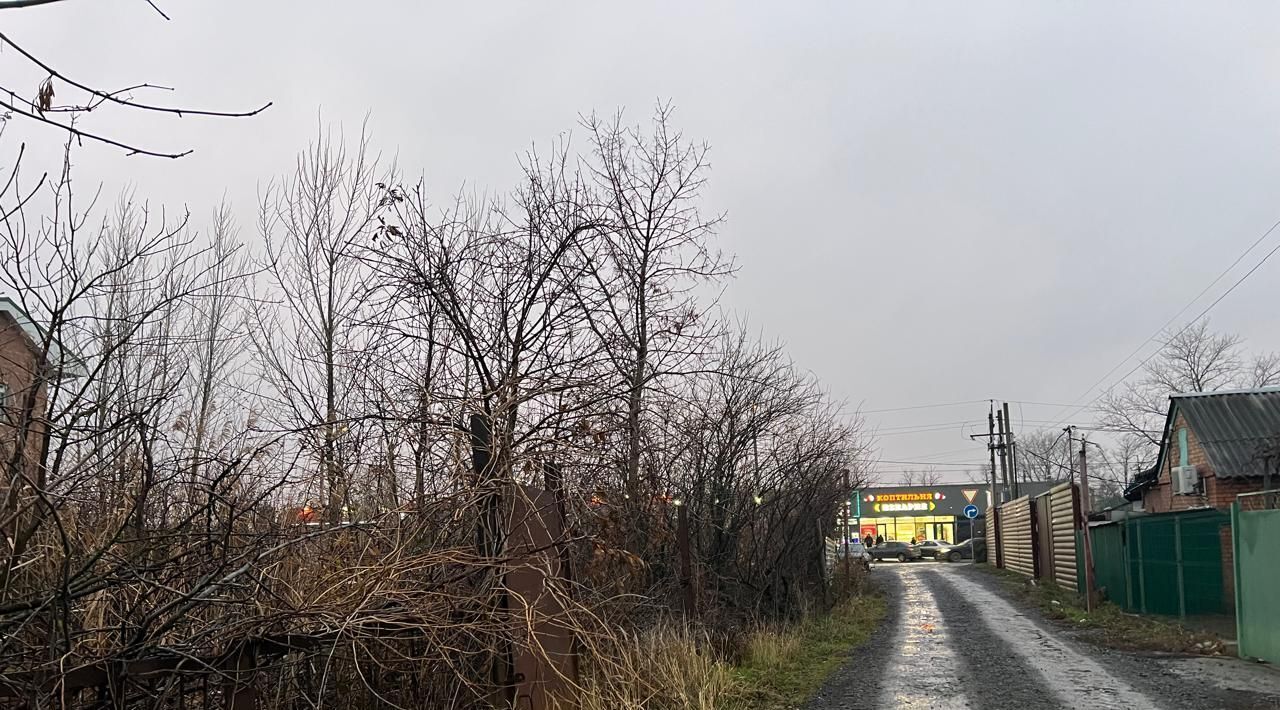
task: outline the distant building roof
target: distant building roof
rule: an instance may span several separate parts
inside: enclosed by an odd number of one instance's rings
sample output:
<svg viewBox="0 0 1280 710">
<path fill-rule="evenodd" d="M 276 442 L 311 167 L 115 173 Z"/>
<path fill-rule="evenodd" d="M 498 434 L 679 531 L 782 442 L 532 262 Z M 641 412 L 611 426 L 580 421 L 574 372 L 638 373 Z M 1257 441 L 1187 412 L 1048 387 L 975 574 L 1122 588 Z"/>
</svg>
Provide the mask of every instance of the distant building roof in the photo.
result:
<svg viewBox="0 0 1280 710">
<path fill-rule="evenodd" d="M 1160 468 L 1154 465 L 1152 467 L 1137 473 L 1134 477 L 1126 486 L 1123 493 L 1125 499 L 1132 502 L 1142 499 L 1144 490 L 1156 484 Z"/>
<path fill-rule="evenodd" d="M 0 312 L 8 313 L 23 331 L 35 349 L 42 348 L 46 334 L 44 328 L 37 324 L 21 306 L 8 296 L 0 296 Z M 65 350 L 57 338 L 50 338 L 46 359 L 50 366 L 57 372 L 59 377 L 75 377 L 83 375 L 83 364 L 75 354 Z"/>
<path fill-rule="evenodd" d="M 1174 419 L 1181 413 L 1203 447 L 1216 477 L 1223 478 L 1261 476 L 1263 472 L 1262 448 L 1280 436 L 1280 386 L 1247 390 L 1178 394 L 1172 396 L 1155 471 L 1162 470 L 1168 452 Z"/>
</svg>

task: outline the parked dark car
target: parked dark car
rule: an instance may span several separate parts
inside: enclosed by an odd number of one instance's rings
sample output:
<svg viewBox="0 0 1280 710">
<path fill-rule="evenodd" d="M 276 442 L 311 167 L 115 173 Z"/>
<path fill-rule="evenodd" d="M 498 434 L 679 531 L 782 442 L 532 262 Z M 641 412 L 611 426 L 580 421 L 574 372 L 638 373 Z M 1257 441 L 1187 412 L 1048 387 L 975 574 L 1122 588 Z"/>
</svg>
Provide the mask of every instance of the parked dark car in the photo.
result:
<svg viewBox="0 0 1280 710">
<path fill-rule="evenodd" d="M 945 555 L 946 550 L 950 549 L 951 545 L 945 541 L 933 540 L 924 540 L 913 546 L 920 553 L 921 557 L 933 559 L 942 559 Z"/>
<path fill-rule="evenodd" d="M 895 559 L 900 562 L 904 562 L 919 559 L 922 554 L 907 543 L 894 541 L 887 541 L 868 550 L 876 561 L 887 559 Z"/>
<path fill-rule="evenodd" d="M 986 555 L 985 540 L 981 538 L 972 538 L 960 544 L 948 547 L 945 552 L 939 554 L 938 559 L 953 562 L 958 562 L 962 560 L 970 560 L 985 561 Z"/>
</svg>

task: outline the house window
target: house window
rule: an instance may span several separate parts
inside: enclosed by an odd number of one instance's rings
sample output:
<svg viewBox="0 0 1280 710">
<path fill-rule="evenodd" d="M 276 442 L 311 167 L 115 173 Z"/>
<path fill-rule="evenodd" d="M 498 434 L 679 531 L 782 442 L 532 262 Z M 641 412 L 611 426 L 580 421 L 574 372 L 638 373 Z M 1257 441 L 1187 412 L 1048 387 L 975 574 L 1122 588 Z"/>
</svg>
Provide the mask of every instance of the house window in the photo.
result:
<svg viewBox="0 0 1280 710">
<path fill-rule="evenodd" d="M 1179 465 L 1184 467 L 1188 465 L 1188 438 L 1187 429 L 1184 427 L 1178 430 L 1179 461 Z"/>
</svg>

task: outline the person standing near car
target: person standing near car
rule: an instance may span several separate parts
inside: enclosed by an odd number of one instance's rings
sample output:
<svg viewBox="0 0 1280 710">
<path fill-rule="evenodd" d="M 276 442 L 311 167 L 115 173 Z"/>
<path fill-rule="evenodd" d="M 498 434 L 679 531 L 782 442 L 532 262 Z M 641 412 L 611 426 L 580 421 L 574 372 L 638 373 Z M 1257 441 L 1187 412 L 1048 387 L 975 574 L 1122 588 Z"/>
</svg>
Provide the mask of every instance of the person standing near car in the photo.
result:
<svg viewBox="0 0 1280 710">
<path fill-rule="evenodd" d="M 869 549 L 874 545 L 874 539 L 869 533 L 864 539 L 864 546 Z"/>
<path fill-rule="evenodd" d="M 883 544 L 884 543 L 884 539 L 882 535 L 877 535 L 876 540 L 876 545 L 878 546 Z"/>
</svg>

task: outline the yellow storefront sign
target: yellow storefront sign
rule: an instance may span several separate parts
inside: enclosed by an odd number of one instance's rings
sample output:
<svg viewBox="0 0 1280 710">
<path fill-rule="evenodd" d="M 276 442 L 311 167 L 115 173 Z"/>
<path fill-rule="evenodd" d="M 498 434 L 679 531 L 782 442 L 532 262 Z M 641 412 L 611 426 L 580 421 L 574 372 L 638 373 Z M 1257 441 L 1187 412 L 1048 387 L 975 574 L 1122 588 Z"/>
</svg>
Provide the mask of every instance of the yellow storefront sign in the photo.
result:
<svg viewBox="0 0 1280 710">
<path fill-rule="evenodd" d="M 883 512 L 924 512 L 936 510 L 936 504 L 931 500 L 918 500 L 920 501 L 902 502 L 876 502 L 873 506 L 874 511 L 878 513 Z M 880 500 L 891 497 L 889 496 L 881 496 Z"/>
</svg>

